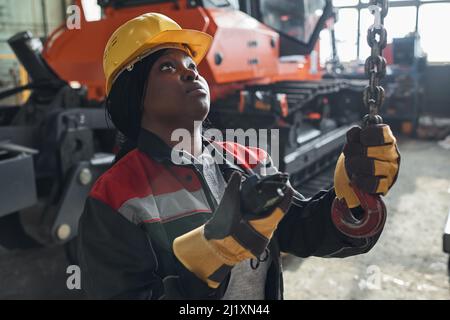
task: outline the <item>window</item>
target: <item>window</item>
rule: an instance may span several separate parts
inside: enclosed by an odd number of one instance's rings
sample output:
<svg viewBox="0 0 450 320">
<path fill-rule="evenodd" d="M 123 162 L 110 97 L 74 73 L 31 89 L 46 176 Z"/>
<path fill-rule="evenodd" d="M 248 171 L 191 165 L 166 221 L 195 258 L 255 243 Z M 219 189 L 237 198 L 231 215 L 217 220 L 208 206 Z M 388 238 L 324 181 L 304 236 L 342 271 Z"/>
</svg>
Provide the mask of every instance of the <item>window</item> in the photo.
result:
<svg viewBox="0 0 450 320">
<path fill-rule="evenodd" d="M 412 0 L 390 0 L 390 6 L 389 13 L 385 20 L 385 25 L 388 32 L 388 43 L 392 42 L 392 38 L 399 38 L 404 37 L 413 32 L 417 29 L 421 38 L 421 44 L 423 49 L 428 55 L 428 60 L 432 62 L 450 62 L 450 42 L 443 40 L 449 38 L 450 26 L 450 0 L 425 0 L 417 1 L 417 7 Z M 333 0 L 334 7 L 353 7 L 344 9 L 346 10 L 358 10 L 360 7 L 360 34 L 358 46 L 359 48 L 359 59 L 364 60 L 370 53 L 370 48 L 367 43 L 366 37 L 368 27 L 374 22 L 374 18 L 366 8 L 370 1 L 368 0 Z M 351 43 L 342 37 L 347 37 L 354 38 L 349 33 L 353 31 L 356 35 L 358 26 L 356 22 L 352 31 L 349 26 L 345 26 L 340 22 L 340 28 L 346 31 L 340 30 L 337 36 L 341 43 L 347 43 L 350 47 Z M 340 46 L 338 41 L 338 52 L 344 62 L 348 60 L 350 50 L 343 45 Z M 416 24 L 417 10 L 419 10 L 418 15 L 418 27 Z M 339 10 L 340 14 L 344 14 L 343 8 Z M 348 33 L 343 35 L 342 32 Z"/>
<path fill-rule="evenodd" d="M 417 9 L 416 7 L 395 7 L 389 9 L 389 13 L 384 22 L 385 26 L 388 31 L 388 43 L 391 43 L 393 38 L 399 38 L 404 37 L 411 33 L 415 32 L 416 17 Z"/>
<path fill-rule="evenodd" d="M 239 0 L 228 0 L 228 1 L 233 8 L 237 10 L 239 10 L 240 6 L 239 4 Z"/>
<path fill-rule="evenodd" d="M 329 29 L 325 29 L 321 31 L 320 36 L 320 63 L 321 67 L 325 66 L 326 62 L 332 58 L 332 42 L 331 35 Z"/>
<path fill-rule="evenodd" d="M 341 61 L 346 62 L 356 60 L 357 56 L 357 34 L 356 27 L 358 23 L 358 11 L 355 9 L 340 9 L 338 16 L 338 21 L 335 25 L 336 40 L 336 44 L 338 55 Z"/>
<path fill-rule="evenodd" d="M 420 7 L 419 12 L 419 32 L 421 39 L 421 45 L 423 49 L 428 56 L 428 60 L 431 62 L 450 62 L 450 42 L 448 41 L 450 34 L 450 4 L 440 3 L 442 4 L 427 4 Z"/>
<path fill-rule="evenodd" d="M 208 0 L 203 2 L 206 7 L 228 7 L 232 4 L 237 5 L 239 7 L 238 3 L 235 3 L 239 1 L 218 0 Z"/>
<path fill-rule="evenodd" d="M 332 2 L 333 6 L 337 7 L 348 6 L 354 6 L 358 5 L 359 0 L 333 0 Z"/>
<path fill-rule="evenodd" d="M 322 15 L 326 2 L 325 0 L 307 0 L 303 1 L 283 0 L 261 0 L 260 6 L 262 21 L 269 26 L 304 43 L 308 43 Z"/>
<path fill-rule="evenodd" d="M 101 7 L 98 5 L 96 0 L 82 0 L 82 4 L 84 15 L 86 19 L 86 21 L 96 21 L 101 20 L 102 14 Z"/>
<path fill-rule="evenodd" d="M 394 7 L 389 9 L 389 13 L 385 20 L 384 24 L 387 30 L 388 38 L 388 43 L 392 43 L 392 38 L 402 38 L 415 31 L 416 15 L 416 7 Z M 374 17 L 367 8 L 361 10 L 361 21 L 360 28 L 361 32 L 359 45 L 360 49 L 359 59 L 363 60 L 370 55 L 370 48 L 367 42 L 367 30 L 374 22 Z"/>
</svg>

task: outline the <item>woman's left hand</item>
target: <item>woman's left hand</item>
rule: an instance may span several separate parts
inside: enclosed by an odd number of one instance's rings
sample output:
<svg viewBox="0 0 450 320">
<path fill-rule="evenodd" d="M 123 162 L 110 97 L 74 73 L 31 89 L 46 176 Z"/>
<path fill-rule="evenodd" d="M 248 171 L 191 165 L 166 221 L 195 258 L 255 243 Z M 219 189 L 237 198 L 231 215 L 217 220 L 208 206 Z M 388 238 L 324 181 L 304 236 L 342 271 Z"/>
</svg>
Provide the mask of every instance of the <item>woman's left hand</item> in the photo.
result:
<svg viewBox="0 0 450 320">
<path fill-rule="evenodd" d="M 338 199 L 344 198 L 349 208 L 355 208 L 361 204 L 353 190 L 353 187 L 370 194 L 379 194 L 386 195 L 396 180 L 398 175 L 400 162 L 400 155 L 397 147 L 396 140 L 389 126 L 384 124 L 379 124 L 362 129 L 359 127 L 354 127 L 347 132 L 347 142 L 342 153 L 339 158 L 336 167 L 334 180 L 336 195 Z"/>
</svg>

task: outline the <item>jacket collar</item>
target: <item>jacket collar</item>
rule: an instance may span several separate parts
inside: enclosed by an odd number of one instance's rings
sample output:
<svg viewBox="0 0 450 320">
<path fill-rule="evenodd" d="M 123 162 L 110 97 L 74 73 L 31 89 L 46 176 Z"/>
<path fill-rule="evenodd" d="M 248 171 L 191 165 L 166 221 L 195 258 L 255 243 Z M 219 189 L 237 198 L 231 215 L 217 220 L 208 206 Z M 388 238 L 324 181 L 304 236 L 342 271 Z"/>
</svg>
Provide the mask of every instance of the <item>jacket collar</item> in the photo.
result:
<svg viewBox="0 0 450 320">
<path fill-rule="evenodd" d="M 165 163 L 173 164 L 171 158 L 172 148 L 163 141 L 159 136 L 154 133 L 143 128 L 141 128 L 140 134 L 138 140 L 138 149 L 152 159 L 158 162 Z M 226 150 L 213 141 L 203 138 L 202 137 L 202 142 L 204 147 L 211 145 L 215 148 L 218 155 L 222 157 L 222 160 L 219 166 L 222 172 L 228 169 L 232 169 L 237 170 L 243 173 L 246 173 L 241 167 L 227 160 L 225 155 L 228 151 Z"/>
<path fill-rule="evenodd" d="M 143 128 L 141 128 L 140 133 L 138 140 L 138 149 L 145 154 L 151 158 L 159 162 L 170 161 L 171 157 L 172 148 L 165 143 L 159 136 L 154 133 Z"/>
</svg>

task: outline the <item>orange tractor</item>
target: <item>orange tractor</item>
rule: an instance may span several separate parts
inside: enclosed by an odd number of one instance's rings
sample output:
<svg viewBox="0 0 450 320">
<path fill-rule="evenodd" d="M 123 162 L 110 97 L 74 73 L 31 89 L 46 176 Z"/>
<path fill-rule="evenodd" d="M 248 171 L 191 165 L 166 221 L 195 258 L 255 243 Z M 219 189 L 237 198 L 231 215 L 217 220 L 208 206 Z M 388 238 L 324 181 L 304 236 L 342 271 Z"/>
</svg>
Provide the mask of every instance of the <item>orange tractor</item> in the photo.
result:
<svg viewBox="0 0 450 320">
<path fill-rule="evenodd" d="M 9 39 L 10 46 L 29 74 L 31 81 L 28 85 L 0 93 L 0 98 L 28 89 L 33 91 L 29 99 L 22 107 L 13 106 L 0 109 L 0 221 L 0 247 L 24 247 L 24 239 L 44 245 L 69 243 L 76 236 L 78 219 L 82 212 L 85 198 L 96 178 L 110 166 L 117 141 L 117 135 L 111 123 L 106 120 L 103 104 L 105 91 L 102 61 L 105 44 L 115 29 L 124 22 L 146 12 L 159 12 L 172 18 L 184 28 L 201 30 L 213 36 L 214 42 L 206 58 L 198 67 L 210 85 L 212 97 L 210 121 L 214 127 L 221 129 L 279 129 L 280 143 L 270 148 L 279 148 L 279 168 L 291 174 L 291 181 L 298 190 L 307 196 L 332 185 L 332 172 L 349 126 L 358 121 L 363 113 L 362 102 L 363 83 L 329 77 L 325 79 L 319 61 L 319 34 L 333 16 L 331 0 L 101 0 L 102 20 L 87 22 L 82 9 L 79 27 L 71 29 L 65 24 L 56 30 L 42 43 L 28 32 L 19 33 Z M 81 8 L 81 0 L 73 2 Z"/>
</svg>

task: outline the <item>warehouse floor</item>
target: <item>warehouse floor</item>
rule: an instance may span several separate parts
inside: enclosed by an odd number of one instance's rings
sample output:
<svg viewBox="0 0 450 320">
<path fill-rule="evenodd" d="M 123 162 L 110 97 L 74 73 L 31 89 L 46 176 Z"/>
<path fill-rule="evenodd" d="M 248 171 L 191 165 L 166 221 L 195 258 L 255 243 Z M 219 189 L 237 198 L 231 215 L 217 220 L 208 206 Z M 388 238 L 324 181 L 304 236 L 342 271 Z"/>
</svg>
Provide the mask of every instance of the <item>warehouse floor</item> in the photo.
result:
<svg viewBox="0 0 450 320">
<path fill-rule="evenodd" d="M 376 246 L 368 254 L 342 259 L 324 259 L 318 258 L 300 259 L 288 256 L 284 261 L 285 299 L 450 299 L 450 289 L 447 268 L 448 255 L 442 252 L 442 237 L 447 215 L 450 209 L 450 150 L 445 150 L 434 141 L 427 141 L 400 139 L 399 147 L 402 157 L 401 169 L 397 183 L 385 200 L 389 215 L 385 229 Z"/>
<path fill-rule="evenodd" d="M 447 274 L 447 255 L 442 252 L 442 235 L 447 214 L 450 207 L 450 150 L 444 150 L 434 141 L 426 141 L 401 139 L 400 146 L 402 157 L 400 176 L 397 183 L 386 199 L 389 216 L 384 232 L 376 246 L 368 254 L 344 259 L 322 259 L 318 258 L 300 259 L 290 256 L 284 258 L 285 280 L 285 299 L 450 299 L 450 292 Z M 66 284 L 68 263 L 61 247 L 16 252 L 0 258 L 0 299 L 52 299 L 76 299 L 84 297 L 81 290 L 68 291 Z"/>
</svg>

